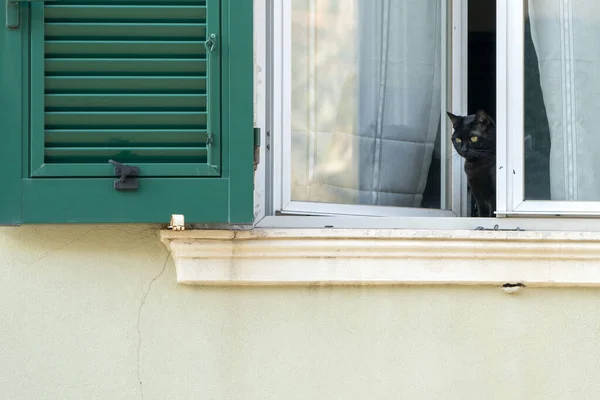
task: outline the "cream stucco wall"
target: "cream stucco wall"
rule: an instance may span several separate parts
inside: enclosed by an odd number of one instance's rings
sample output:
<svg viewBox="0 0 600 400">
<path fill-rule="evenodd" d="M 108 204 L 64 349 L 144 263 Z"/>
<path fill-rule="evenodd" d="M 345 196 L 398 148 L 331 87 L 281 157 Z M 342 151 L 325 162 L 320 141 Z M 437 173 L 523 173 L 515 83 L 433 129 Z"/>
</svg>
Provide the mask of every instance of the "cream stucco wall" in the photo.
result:
<svg viewBox="0 0 600 400">
<path fill-rule="evenodd" d="M 226 288 L 177 285 L 171 259 L 160 276 L 168 253 L 158 239 L 157 231 L 147 226 L 93 226 L 36 227 L 0 228 L 0 399 L 142 399 L 166 399 L 328 399 L 595 399 L 600 397 L 600 289 L 527 288 L 515 295 L 508 295 L 496 288 L 456 287 L 348 287 Z M 149 284 L 158 275 L 140 309 Z"/>
</svg>

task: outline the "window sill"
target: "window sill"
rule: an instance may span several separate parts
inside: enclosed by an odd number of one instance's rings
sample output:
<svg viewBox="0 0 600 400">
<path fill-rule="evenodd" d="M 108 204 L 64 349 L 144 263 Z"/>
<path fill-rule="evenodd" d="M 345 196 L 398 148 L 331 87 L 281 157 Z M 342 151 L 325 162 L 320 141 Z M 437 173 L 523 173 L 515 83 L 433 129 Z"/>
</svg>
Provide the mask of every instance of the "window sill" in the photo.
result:
<svg viewBox="0 0 600 400">
<path fill-rule="evenodd" d="M 528 286 L 596 286 L 600 284 L 600 232 L 560 232 L 380 229 L 264 229 L 245 231 L 207 230 L 172 231 L 166 229 L 160 232 L 161 240 L 170 251 L 175 264 L 178 283 L 200 285 L 387 285 L 395 284 L 414 285 L 449 284 L 472 285 L 501 285 L 507 283 L 522 283 Z"/>
</svg>

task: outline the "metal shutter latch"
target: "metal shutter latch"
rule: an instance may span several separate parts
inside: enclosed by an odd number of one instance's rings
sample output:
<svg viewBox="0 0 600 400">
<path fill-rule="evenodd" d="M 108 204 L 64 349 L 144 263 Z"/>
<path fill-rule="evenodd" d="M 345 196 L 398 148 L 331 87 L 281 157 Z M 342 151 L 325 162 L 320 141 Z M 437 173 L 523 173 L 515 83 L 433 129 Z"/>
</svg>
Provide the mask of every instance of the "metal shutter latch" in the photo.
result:
<svg viewBox="0 0 600 400">
<path fill-rule="evenodd" d="M 114 189 L 119 190 L 137 190 L 139 187 L 139 181 L 136 177 L 138 176 L 139 172 L 139 168 L 137 167 L 125 165 L 111 159 L 109 162 L 115 166 L 114 172 L 115 176 L 119 176 L 121 178 L 114 181 Z"/>
</svg>

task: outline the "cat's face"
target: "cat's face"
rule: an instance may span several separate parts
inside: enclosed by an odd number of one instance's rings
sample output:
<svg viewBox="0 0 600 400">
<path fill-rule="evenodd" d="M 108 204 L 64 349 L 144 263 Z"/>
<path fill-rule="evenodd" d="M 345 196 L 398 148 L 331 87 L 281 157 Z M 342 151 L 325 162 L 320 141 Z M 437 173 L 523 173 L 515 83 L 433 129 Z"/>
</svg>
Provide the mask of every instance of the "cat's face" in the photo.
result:
<svg viewBox="0 0 600 400">
<path fill-rule="evenodd" d="M 479 110 L 476 114 L 467 116 L 457 116 L 450 113 L 447 113 L 453 125 L 454 131 L 451 138 L 454 147 L 459 155 L 469 161 L 489 159 L 495 158 L 496 140 L 495 123 L 489 115 L 484 110 Z"/>
</svg>

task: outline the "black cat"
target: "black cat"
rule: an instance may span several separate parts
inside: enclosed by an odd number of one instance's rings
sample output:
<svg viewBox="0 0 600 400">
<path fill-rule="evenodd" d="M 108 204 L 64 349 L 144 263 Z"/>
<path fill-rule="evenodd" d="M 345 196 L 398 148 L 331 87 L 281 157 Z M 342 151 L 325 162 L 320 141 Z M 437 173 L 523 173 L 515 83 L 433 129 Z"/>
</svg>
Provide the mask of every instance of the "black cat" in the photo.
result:
<svg viewBox="0 0 600 400">
<path fill-rule="evenodd" d="M 496 129 L 494 120 L 483 110 L 478 110 L 475 115 L 459 116 L 447 113 L 453 125 L 452 143 L 458 154 L 465 159 L 464 167 L 469 186 L 476 202 L 479 217 L 493 217 L 496 210 Z"/>
</svg>

